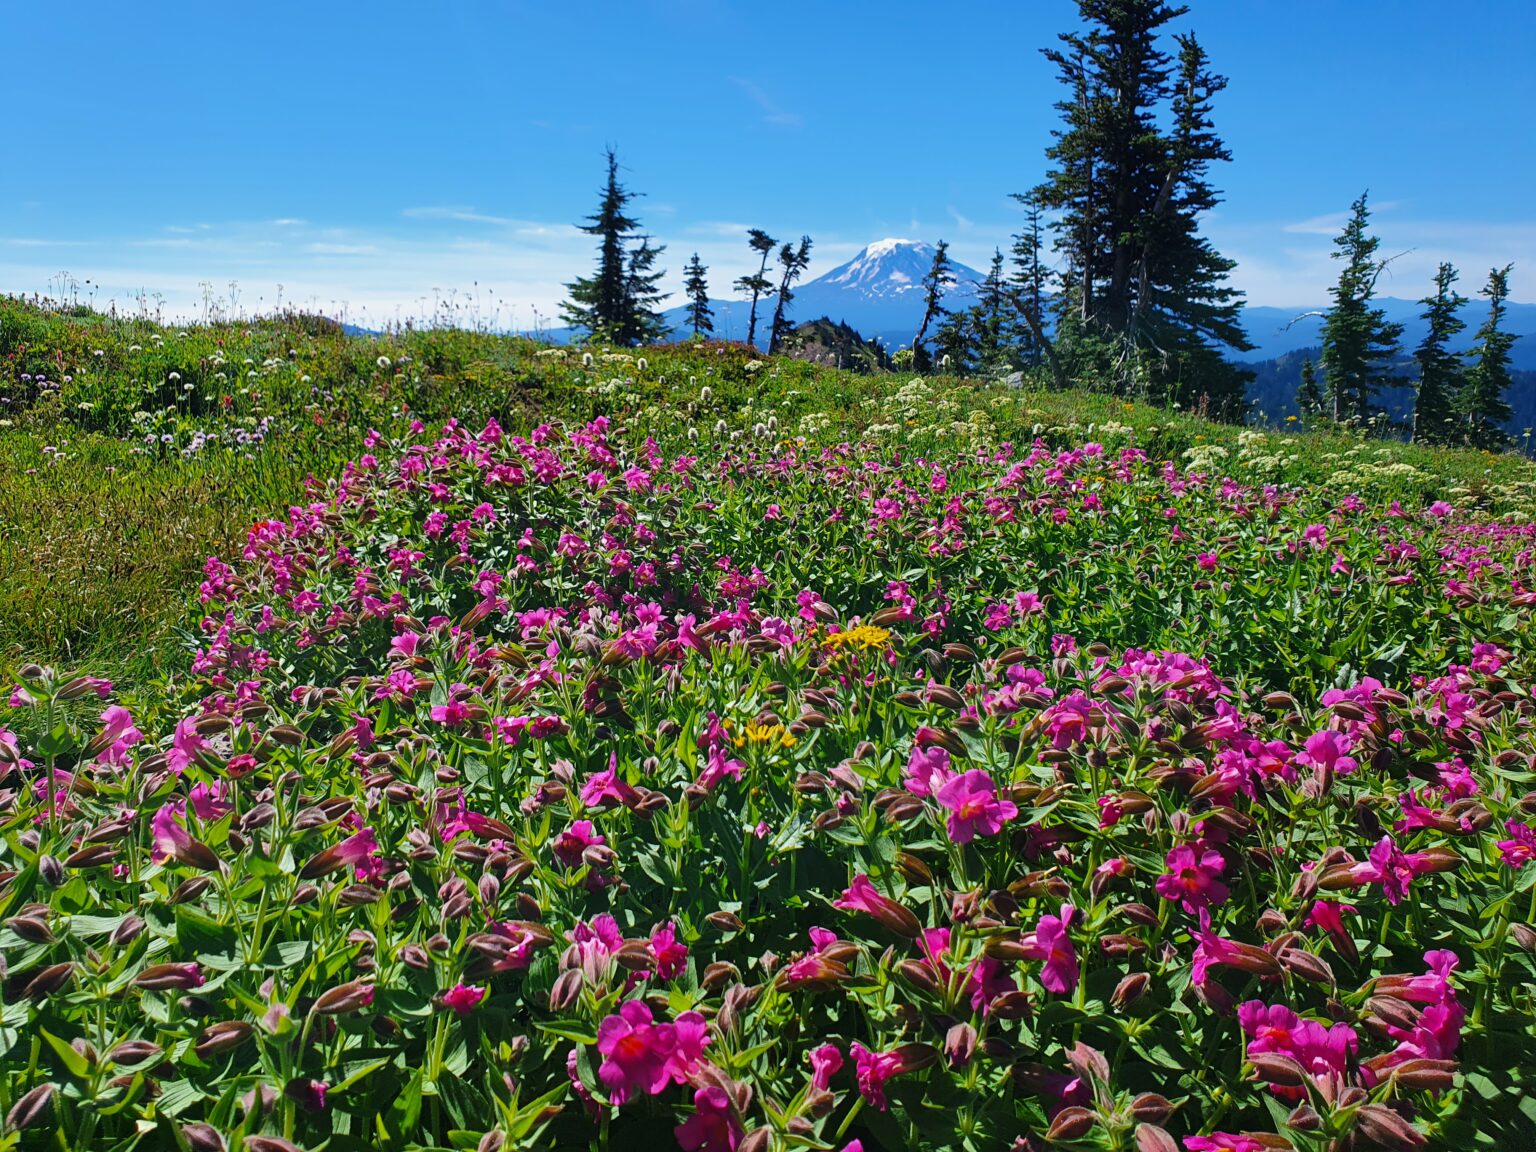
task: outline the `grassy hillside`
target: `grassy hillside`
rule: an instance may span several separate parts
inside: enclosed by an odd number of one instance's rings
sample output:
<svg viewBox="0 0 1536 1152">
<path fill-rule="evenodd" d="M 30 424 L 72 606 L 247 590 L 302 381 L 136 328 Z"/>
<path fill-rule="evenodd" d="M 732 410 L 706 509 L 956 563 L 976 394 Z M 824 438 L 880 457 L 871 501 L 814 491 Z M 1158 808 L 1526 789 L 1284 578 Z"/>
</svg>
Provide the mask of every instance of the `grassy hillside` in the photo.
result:
<svg viewBox="0 0 1536 1152">
<path fill-rule="evenodd" d="M 788 358 L 771 361 L 739 344 L 675 345 L 633 353 L 544 348 L 524 339 L 455 330 L 409 330 L 378 337 L 347 336 L 329 321 L 297 314 L 238 325 L 177 328 L 0 298 L 0 662 L 40 659 L 91 665 L 136 684 L 184 668 L 192 644 L 183 633 L 205 558 L 234 550 L 253 522 L 299 503 L 362 449 L 371 429 L 384 436 L 454 418 L 475 427 L 492 417 L 512 431 L 563 415 L 584 421 L 600 414 L 665 442 L 803 438 L 816 445 L 859 439 L 904 454 L 1009 441 L 1063 446 L 1093 439 L 1240 480 L 1418 505 L 1435 498 L 1515 516 L 1536 510 L 1536 469 L 1518 458 L 1365 441 L 1323 432 L 1260 433 L 1093 394 L 1008 389 L 965 379 L 847 372 Z"/>
</svg>

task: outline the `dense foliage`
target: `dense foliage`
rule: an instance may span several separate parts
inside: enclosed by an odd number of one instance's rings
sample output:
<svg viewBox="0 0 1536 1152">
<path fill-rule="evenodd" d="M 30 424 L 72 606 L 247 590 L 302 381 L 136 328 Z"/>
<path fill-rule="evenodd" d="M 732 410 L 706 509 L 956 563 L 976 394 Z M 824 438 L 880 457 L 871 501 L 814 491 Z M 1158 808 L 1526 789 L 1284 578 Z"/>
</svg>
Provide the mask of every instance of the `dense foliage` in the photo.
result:
<svg viewBox="0 0 1536 1152">
<path fill-rule="evenodd" d="M 513 435 L 494 421 L 368 438 L 325 491 L 251 527 L 237 555 L 205 564 L 198 657 L 169 714 L 151 724 L 98 679 L 24 667 L 5 720 L 3 1101 L 11 1128 L 96 1148 L 182 1136 L 192 1147 L 627 1146 L 644 1139 L 691 1149 L 1091 1147 L 1208 1149 L 1503 1146 L 1531 1130 L 1520 1069 L 1531 1066 L 1532 898 L 1530 567 L 1535 526 L 1433 504 L 1234 481 L 1197 456 L 1183 467 L 1151 459 L 1120 431 L 1070 448 L 940 436 L 931 399 L 893 441 L 803 443 L 764 422 L 745 436 L 699 434 L 721 402 L 698 384 L 676 407 L 693 434 L 659 444 L 642 418 L 622 433 L 605 416 Z"/>
</svg>

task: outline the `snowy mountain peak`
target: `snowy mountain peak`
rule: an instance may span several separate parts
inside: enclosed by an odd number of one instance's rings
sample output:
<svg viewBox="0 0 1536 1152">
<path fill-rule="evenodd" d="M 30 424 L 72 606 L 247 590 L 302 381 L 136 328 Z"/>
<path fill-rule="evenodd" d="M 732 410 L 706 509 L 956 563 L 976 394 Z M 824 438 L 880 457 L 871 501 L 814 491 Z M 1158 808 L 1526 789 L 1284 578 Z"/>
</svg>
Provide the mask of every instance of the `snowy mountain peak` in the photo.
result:
<svg viewBox="0 0 1536 1152">
<path fill-rule="evenodd" d="M 823 284 L 873 297 L 900 296 L 920 289 L 921 280 L 931 265 L 935 248 L 931 244 L 896 238 L 887 238 L 868 245 L 850 261 L 832 270 L 819 279 Z"/>
</svg>

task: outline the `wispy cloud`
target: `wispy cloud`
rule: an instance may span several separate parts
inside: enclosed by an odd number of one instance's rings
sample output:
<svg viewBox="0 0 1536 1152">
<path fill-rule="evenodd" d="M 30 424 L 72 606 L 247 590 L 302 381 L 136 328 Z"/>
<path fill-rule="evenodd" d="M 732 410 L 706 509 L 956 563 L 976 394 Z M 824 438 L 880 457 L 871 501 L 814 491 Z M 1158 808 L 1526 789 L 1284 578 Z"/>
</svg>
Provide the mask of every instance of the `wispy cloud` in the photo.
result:
<svg viewBox="0 0 1536 1152">
<path fill-rule="evenodd" d="M 482 224 L 503 227 L 512 227 L 516 222 L 508 218 L 480 212 L 469 207 L 455 206 L 428 206 L 403 209 L 402 215 L 408 218 Z"/>
<path fill-rule="evenodd" d="M 732 82 L 738 86 L 763 112 L 763 122 L 788 127 L 798 127 L 804 122 L 798 114 L 784 110 L 758 85 L 747 79 L 739 77 L 731 77 Z"/>
</svg>

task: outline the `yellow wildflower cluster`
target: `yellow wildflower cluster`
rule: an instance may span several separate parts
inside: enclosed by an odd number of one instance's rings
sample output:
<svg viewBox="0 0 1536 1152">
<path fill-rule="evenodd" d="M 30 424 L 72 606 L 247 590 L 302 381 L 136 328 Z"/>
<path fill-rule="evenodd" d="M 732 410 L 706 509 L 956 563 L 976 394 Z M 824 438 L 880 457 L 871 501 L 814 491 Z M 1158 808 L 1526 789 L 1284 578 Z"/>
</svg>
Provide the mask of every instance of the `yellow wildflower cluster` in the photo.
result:
<svg viewBox="0 0 1536 1152">
<path fill-rule="evenodd" d="M 791 747 L 797 743 L 796 737 L 789 733 L 781 723 L 763 724 L 754 720 L 747 723 L 740 735 L 733 736 L 733 745 L 739 748 L 749 744 L 765 744 L 778 747 Z"/>
<path fill-rule="evenodd" d="M 855 649 L 861 651 L 885 647 L 890 637 L 890 631 L 871 625 L 859 625 L 852 628 L 827 636 L 823 643 L 828 647 L 839 650 Z"/>
</svg>

